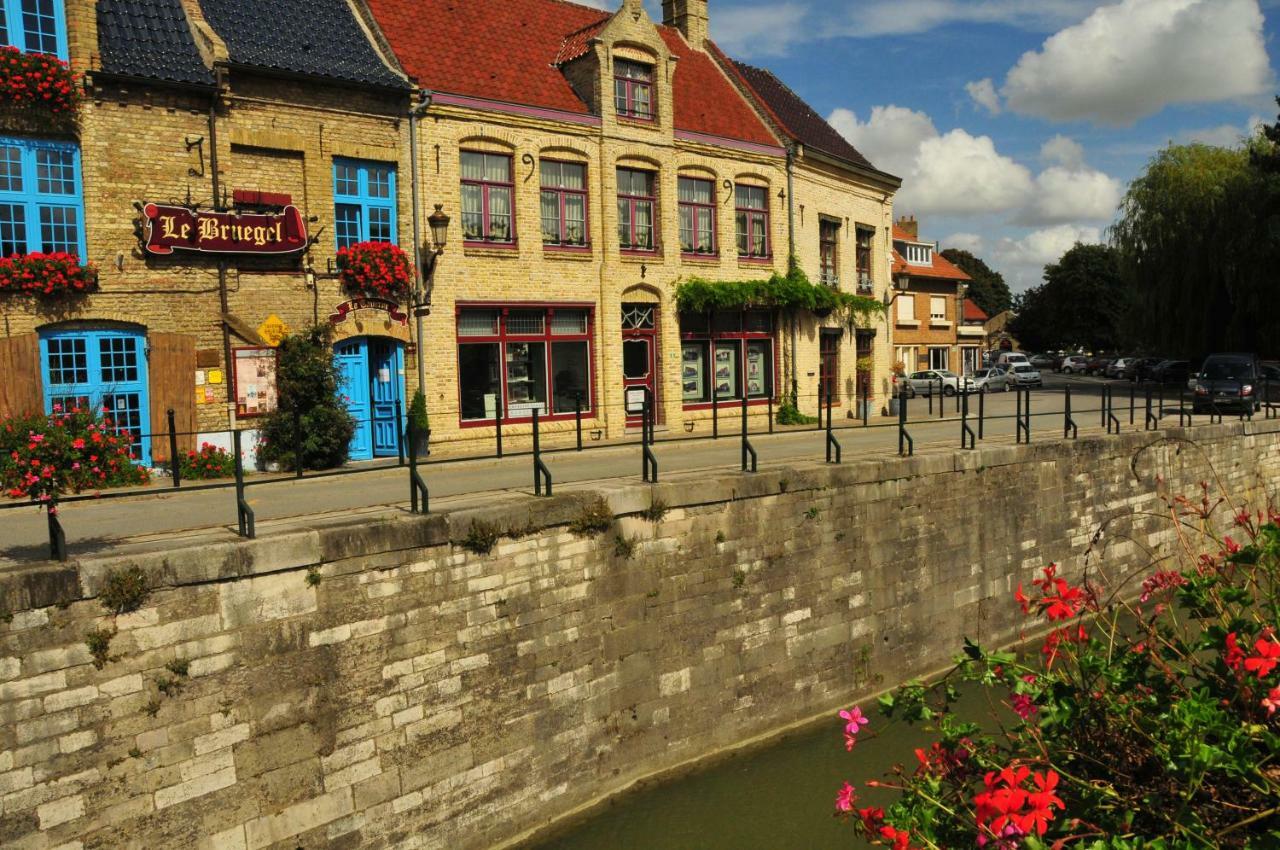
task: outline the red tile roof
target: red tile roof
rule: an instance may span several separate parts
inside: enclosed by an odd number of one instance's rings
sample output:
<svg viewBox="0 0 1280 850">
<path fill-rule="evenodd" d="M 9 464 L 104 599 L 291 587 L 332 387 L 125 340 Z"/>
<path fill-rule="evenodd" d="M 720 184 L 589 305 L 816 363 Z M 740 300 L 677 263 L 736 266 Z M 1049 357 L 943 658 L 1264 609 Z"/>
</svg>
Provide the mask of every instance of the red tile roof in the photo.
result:
<svg viewBox="0 0 1280 850">
<path fill-rule="evenodd" d="M 425 89 L 582 114 L 590 113 L 587 105 L 576 95 L 557 65 L 586 54 L 590 42 L 612 15 L 564 0 L 369 0 L 370 8 L 402 66 Z M 658 26 L 661 36 L 678 60 L 673 82 L 675 129 L 773 146 L 779 142 L 710 56 L 691 47 L 674 27 Z"/>
<path fill-rule="evenodd" d="M 925 243 L 925 241 L 913 236 L 904 230 L 898 224 L 893 224 L 893 239 L 896 241 L 902 241 L 920 243 Z"/>
<path fill-rule="evenodd" d="M 909 274 L 913 276 L 958 281 L 971 280 L 970 276 L 949 261 L 936 249 L 931 252 L 932 266 L 923 266 L 907 263 L 895 247 L 892 274 Z M 924 240 L 912 236 L 895 224 L 893 228 L 893 240 L 911 243 L 931 244 Z"/>
<path fill-rule="evenodd" d="M 967 322 L 985 322 L 990 318 L 975 302 L 968 298 L 965 298 L 963 306 L 963 319 Z"/>
</svg>

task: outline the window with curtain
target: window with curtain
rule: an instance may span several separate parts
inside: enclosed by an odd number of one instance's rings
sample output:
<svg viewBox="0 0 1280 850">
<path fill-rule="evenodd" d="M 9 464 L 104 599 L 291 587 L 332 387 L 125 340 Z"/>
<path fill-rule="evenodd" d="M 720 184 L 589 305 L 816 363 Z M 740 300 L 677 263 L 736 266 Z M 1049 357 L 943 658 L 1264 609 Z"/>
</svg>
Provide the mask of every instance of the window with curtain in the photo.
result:
<svg viewBox="0 0 1280 850">
<path fill-rule="evenodd" d="M 684 177 L 678 177 L 679 228 L 682 252 L 709 255 L 717 253 L 715 233 L 715 195 L 713 180 Z"/>
<path fill-rule="evenodd" d="M 586 246 L 587 217 L 586 166 L 582 164 L 547 160 L 542 160 L 540 165 L 541 181 L 541 206 L 542 238 L 545 246 Z"/>
<path fill-rule="evenodd" d="M 654 111 L 652 78 L 653 74 L 652 67 L 640 63 L 619 59 L 614 62 L 615 90 L 615 104 L 618 116 L 643 120 L 653 120 Z"/>
<path fill-rule="evenodd" d="M 820 278 L 822 283 L 831 286 L 838 286 L 839 282 L 838 265 L 838 248 L 839 222 L 832 219 L 821 218 L 819 222 L 820 232 Z"/>
<path fill-rule="evenodd" d="M 464 241 L 478 243 L 514 243 L 514 229 L 512 159 L 509 155 L 480 152 L 463 151 L 461 155 L 462 195 L 462 224 Z"/>
<path fill-rule="evenodd" d="M 396 206 L 395 167 L 389 164 L 341 158 L 334 158 L 335 236 L 338 250 L 362 242 L 396 242 Z"/>
<path fill-rule="evenodd" d="M 83 208 L 79 149 L 72 143 L 0 136 L 0 255 L 60 252 L 84 256 Z"/>
<path fill-rule="evenodd" d="M 873 241 L 875 232 L 873 228 L 859 225 L 856 230 L 856 251 L 855 261 L 857 277 L 857 285 L 859 290 L 865 292 L 871 291 L 873 287 L 871 262 Z"/>
<path fill-rule="evenodd" d="M 655 189 L 655 176 L 654 172 L 625 168 L 617 168 L 618 191 L 618 229 L 620 246 L 623 250 L 650 251 L 655 249 L 654 228 L 656 202 Z"/>
<path fill-rule="evenodd" d="M 737 246 L 739 256 L 753 258 L 770 258 L 768 194 L 765 187 L 738 184 L 735 188 L 735 211 Z"/>
</svg>

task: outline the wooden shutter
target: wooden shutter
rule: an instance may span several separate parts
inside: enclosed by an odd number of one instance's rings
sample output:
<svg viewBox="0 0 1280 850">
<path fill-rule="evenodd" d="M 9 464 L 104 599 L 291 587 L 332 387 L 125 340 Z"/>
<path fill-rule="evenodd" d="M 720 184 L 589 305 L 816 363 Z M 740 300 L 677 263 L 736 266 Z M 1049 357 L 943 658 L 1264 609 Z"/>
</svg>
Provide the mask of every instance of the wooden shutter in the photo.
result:
<svg viewBox="0 0 1280 850">
<path fill-rule="evenodd" d="M 176 439 L 179 453 L 193 449 L 196 443 L 195 432 L 197 428 L 195 388 L 196 354 L 194 337 L 177 334 L 151 332 L 149 336 L 150 355 L 148 364 L 151 426 L 151 451 L 153 464 L 169 460 L 169 447 L 167 410 L 174 409 L 176 430 L 181 436 Z"/>
<path fill-rule="evenodd" d="M 36 333 L 0 338 L 0 418 L 43 413 L 42 379 L 39 338 Z"/>
</svg>

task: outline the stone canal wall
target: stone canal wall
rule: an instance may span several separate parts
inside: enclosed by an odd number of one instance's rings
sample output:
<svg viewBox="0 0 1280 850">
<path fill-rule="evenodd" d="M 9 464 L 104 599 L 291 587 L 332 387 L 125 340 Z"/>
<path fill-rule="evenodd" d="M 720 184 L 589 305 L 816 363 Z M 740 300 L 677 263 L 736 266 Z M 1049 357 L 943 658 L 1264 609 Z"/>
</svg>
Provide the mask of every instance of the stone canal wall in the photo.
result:
<svg viewBox="0 0 1280 850">
<path fill-rule="evenodd" d="M 6 610 L 0 624 L 0 844 L 7 848 L 485 848 L 499 845 L 642 778 L 827 711 L 903 678 L 944 667 L 963 635 L 994 644 L 1015 635 L 1011 591 L 1051 559 L 1078 575 L 1084 550 L 1104 523 L 1107 566 L 1131 569 L 1170 542 L 1157 493 L 1193 492 L 1215 472 L 1239 495 L 1265 499 L 1280 478 L 1280 424 L 1260 422 L 1197 427 L 1191 444 L 1145 434 L 822 467 L 795 467 L 751 476 L 703 474 L 649 488 L 620 483 L 601 489 L 620 518 L 602 535 L 574 535 L 591 493 L 570 493 L 543 500 L 515 496 L 447 514 L 365 523 L 350 519 L 308 530 L 123 560 L 106 558 L 0 574 Z M 134 613 L 106 617 L 100 598 L 109 575 L 136 566 L 145 574 L 151 593 Z M 510 533 L 488 555 L 469 552 L 479 519 Z M 640 516 L 656 499 L 670 506 L 664 516 Z"/>
</svg>

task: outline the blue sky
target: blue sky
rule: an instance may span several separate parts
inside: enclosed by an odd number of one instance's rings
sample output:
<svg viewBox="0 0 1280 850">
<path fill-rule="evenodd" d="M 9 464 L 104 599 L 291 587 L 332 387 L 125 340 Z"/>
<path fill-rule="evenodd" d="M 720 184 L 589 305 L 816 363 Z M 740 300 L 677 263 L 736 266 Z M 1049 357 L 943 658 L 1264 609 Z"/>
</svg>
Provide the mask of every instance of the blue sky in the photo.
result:
<svg viewBox="0 0 1280 850">
<path fill-rule="evenodd" d="M 1280 0 L 710 0 L 711 36 L 734 57 L 771 69 L 814 106 L 878 166 L 905 178 L 894 212 L 918 216 L 923 237 L 975 251 L 1004 274 L 1015 291 L 1037 284 L 1043 267 L 1077 240 L 1103 240 L 1125 186 L 1168 141 L 1234 144 L 1259 120 L 1275 121 L 1277 87 L 1271 57 Z M 652 17 L 661 21 L 660 3 L 647 1 Z"/>
</svg>

